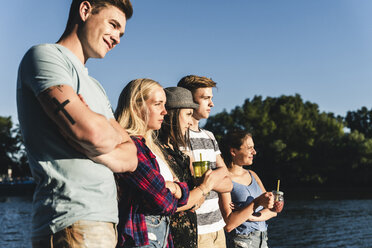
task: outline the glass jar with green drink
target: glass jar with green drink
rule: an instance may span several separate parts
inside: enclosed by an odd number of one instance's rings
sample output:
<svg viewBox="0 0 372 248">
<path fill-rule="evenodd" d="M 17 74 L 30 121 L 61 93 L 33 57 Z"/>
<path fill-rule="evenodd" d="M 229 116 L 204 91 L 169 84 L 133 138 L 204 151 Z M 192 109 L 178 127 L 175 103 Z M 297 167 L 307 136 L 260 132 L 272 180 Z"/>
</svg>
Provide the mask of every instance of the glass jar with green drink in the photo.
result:
<svg viewBox="0 0 372 248">
<path fill-rule="evenodd" d="M 210 161 L 195 161 L 192 163 L 194 172 L 194 176 L 197 180 L 197 178 L 201 178 L 204 174 L 204 173 L 210 169 Z"/>
</svg>

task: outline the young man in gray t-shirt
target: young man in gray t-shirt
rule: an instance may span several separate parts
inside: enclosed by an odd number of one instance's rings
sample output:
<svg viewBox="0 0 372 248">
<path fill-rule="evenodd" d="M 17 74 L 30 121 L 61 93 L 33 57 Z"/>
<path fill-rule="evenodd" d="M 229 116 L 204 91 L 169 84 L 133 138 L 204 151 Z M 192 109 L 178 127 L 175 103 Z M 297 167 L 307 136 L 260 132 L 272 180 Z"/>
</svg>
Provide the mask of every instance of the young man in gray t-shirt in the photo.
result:
<svg viewBox="0 0 372 248">
<path fill-rule="evenodd" d="M 34 194 L 32 222 L 32 247 L 116 247 L 116 224 L 118 220 L 116 189 L 113 172 L 135 171 L 137 164 L 136 148 L 126 131 L 115 121 L 110 104 L 105 92 L 99 82 L 89 76 L 85 63 L 90 58 L 102 58 L 119 43 L 127 21 L 132 16 L 132 7 L 129 0 L 87 0 L 89 1 L 73 0 L 66 29 L 59 41 L 55 44 L 43 44 L 32 47 L 25 55 L 20 64 L 17 82 L 17 104 L 19 120 L 28 155 L 30 167 L 37 186 Z"/>
<path fill-rule="evenodd" d="M 199 104 L 199 108 L 193 112 L 193 123 L 189 131 L 191 151 L 195 159 L 198 158 L 201 152 L 203 159 L 211 162 L 211 167 L 215 176 L 220 177 L 219 184 L 206 197 L 205 202 L 196 211 L 197 215 L 198 247 L 203 248 L 208 248 L 212 247 L 219 248 L 226 247 L 225 240 L 225 236 L 223 228 L 225 224 L 219 208 L 218 199 L 219 201 L 218 193 L 226 193 L 232 191 L 232 184 L 231 180 L 228 176 L 228 172 L 226 166 L 223 161 L 218 145 L 212 133 L 204 129 L 199 128 L 199 120 L 208 118 L 212 107 L 214 106 L 212 99 L 213 95 L 212 88 L 216 86 L 215 82 L 209 78 L 192 75 L 182 77 L 177 86 L 187 88 L 192 92 L 194 101 Z"/>
</svg>

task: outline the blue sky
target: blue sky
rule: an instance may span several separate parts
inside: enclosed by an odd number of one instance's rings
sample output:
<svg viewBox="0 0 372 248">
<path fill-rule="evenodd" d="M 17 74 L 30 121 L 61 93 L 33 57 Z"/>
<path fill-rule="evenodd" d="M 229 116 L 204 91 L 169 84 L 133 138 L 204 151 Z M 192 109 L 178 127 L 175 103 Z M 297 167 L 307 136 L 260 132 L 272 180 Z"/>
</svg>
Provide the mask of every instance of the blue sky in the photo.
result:
<svg viewBox="0 0 372 248">
<path fill-rule="evenodd" d="M 282 95 L 293 95 L 297 93 L 305 100 L 318 103 L 320 111 L 330 112 L 344 116 L 348 110 L 356 110 L 364 106 L 371 108 L 372 96 L 372 0 L 267 0 L 263 1 L 251 0 L 234 0 L 230 1 L 214 0 L 163 1 L 134 0 L 134 14 L 127 24 L 126 32 L 119 45 L 103 59 L 92 59 L 88 61 L 87 66 L 91 75 L 99 80 L 104 87 L 114 108 L 122 88 L 132 79 L 143 77 L 151 78 L 161 83 L 164 87 L 174 86 L 181 77 L 190 74 L 204 75 L 213 78 L 218 84 L 218 90 L 214 92 L 215 107 L 211 114 L 215 114 L 225 109 L 229 111 L 237 105 L 242 105 L 245 99 L 258 95 L 276 97 Z M 64 29 L 71 0 L 13 0 L 2 3 L 3 12 L 0 16 L 0 56 L 1 79 L 0 88 L 0 116 L 11 116 L 16 123 L 16 77 L 19 62 L 27 49 L 33 45 L 43 43 L 53 43 L 58 40 Z"/>
</svg>

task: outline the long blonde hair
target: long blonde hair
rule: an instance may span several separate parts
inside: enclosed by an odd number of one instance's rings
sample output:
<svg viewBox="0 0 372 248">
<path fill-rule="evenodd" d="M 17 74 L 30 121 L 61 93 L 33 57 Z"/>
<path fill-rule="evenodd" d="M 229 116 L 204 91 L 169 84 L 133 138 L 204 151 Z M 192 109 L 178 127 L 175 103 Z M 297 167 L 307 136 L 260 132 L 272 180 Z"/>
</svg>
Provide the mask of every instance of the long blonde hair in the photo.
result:
<svg viewBox="0 0 372 248">
<path fill-rule="evenodd" d="M 146 102 L 150 97 L 152 91 L 157 87 L 162 87 L 159 83 L 151 79 L 143 78 L 130 81 L 121 92 L 115 112 L 115 117 L 121 126 L 127 131 L 130 136 L 141 136 L 145 138 L 146 144 L 150 149 L 164 160 L 163 154 L 160 149 L 155 143 L 157 139 L 156 135 L 154 131 L 147 128 L 148 122 L 148 110 Z"/>
</svg>

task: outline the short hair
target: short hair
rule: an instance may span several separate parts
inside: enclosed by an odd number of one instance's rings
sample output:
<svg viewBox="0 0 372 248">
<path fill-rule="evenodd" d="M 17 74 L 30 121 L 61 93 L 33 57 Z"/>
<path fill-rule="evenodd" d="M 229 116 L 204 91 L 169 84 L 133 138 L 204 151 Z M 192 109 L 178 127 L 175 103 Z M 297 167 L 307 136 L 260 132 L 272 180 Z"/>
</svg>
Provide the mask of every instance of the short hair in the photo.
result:
<svg viewBox="0 0 372 248">
<path fill-rule="evenodd" d="M 92 14 L 96 14 L 104 7 L 106 7 L 110 5 L 113 6 L 117 7 L 119 9 L 124 13 L 127 20 L 131 18 L 133 14 L 133 8 L 131 3 L 130 0 L 73 0 L 70 7 L 70 10 L 66 29 L 70 29 L 74 23 L 75 18 L 78 12 L 80 6 L 82 2 L 87 1 L 91 4 L 92 8 Z"/>
<path fill-rule="evenodd" d="M 203 76 L 189 75 L 182 78 L 181 78 L 177 85 L 178 87 L 182 87 L 187 89 L 191 91 L 193 93 L 199 88 L 203 88 L 216 87 L 216 84 L 218 84 L 211 79 Z"/>
<path fill-rule="evenodd" d="M 231 168 L 232 158 L 232 156 L 230 150 L 231 148 L 240 149 L 240 148 L 245 140 L 249 137 L 253 138 L 252 137 L 252 134 L 247 131 L 243 130 L 233 130 L 224 135 L 221 142 L 220 143 L 221 154 L 227 167 Z"/>
</svg>

